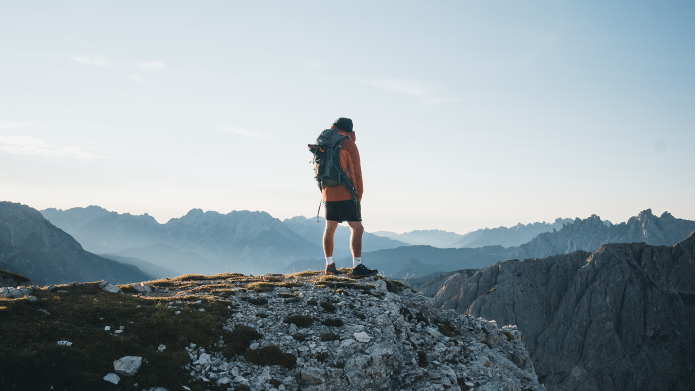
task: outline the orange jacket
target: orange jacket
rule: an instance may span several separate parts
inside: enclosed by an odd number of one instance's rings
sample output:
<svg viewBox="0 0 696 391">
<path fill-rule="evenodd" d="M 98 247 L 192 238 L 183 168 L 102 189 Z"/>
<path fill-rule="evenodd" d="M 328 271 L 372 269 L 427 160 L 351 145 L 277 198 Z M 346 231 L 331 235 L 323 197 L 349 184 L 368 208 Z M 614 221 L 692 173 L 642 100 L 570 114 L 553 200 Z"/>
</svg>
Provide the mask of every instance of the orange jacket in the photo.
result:
<svg viewBox="0 0 696 391">
<path fill-rule="evenodd" d="M 346 132 L 339 130 L 339 134 L 350 137 L 343 141 L 340 152 L 340 162 L 341 166 L 355 187 L 357 199 L 360 202 L 363 192 L 363 186 L 359 152 L 355 143 L 356 137 L 354 132 Z M 322 190 L 323 201 L 339 201 L 352 200 L 352 197 L 343 184 L 331 187 L 327 187 Z M 338 129 L 334 127 L 332 129 Z"/>
</svg>

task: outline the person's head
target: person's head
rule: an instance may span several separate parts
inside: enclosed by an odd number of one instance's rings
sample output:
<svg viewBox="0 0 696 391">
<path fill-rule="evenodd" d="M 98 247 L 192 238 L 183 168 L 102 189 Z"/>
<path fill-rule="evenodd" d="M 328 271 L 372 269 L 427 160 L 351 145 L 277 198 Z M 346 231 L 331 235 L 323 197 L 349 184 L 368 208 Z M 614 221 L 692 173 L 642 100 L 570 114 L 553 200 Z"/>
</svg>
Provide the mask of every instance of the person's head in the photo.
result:
<svg viewBox="0 0 696 391">
<path fill-rule="evenodd" d="M 353 132 L 353 123 L 351 119 L 342 117 L 340 118 L 339 118 L 334 122 L 332 126 L 340 130 L 347 132 Z"/>
</svg>

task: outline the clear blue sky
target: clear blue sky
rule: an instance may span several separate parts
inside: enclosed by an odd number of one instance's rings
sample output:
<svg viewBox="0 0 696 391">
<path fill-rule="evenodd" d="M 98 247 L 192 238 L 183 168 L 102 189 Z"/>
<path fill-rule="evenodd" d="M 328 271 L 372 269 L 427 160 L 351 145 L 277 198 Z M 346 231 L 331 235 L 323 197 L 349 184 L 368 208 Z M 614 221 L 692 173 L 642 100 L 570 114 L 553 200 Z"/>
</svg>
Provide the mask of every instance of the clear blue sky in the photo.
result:
<svg viewBox="0 0 696 391">
<path fill-rule="evenodd" d="M 362 213 L 367 230 L 443 229 L 463 233 L 479 228 L 597 214 L 614 222 L 623 221 L 647 208 L 694 220 L 695 192 L 694 1 L 559 1 L 515 2 L 417 1 L 135 2 L 35 2 L 7 1 L 0 3 L 0 199 L 24 203 L 36 208 L 99 205 L 118 212 L 149 213 L 162 222 L 196 208 L 226 213 L 232 210 L 264 210 L 279 218 L 315 214 L 320 196 L 313 179 L 307 145 L 339 115 L 353 118 L 366 182 Z"/>
</svg>

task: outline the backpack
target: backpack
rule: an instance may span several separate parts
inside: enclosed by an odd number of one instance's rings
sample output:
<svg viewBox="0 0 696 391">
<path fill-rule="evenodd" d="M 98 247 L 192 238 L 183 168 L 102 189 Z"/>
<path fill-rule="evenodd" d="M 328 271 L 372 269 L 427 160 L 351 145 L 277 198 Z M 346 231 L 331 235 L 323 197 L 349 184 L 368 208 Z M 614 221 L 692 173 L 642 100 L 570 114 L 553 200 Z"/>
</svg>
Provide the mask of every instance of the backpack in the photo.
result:
<svg viewBox="0 0 696 391">
<path fill-rule="evenodd" d="M 352 197 L 354 202 L 357 204 L 357 198 L 354 185 L 342 168 L 340 164 L 340 151 L 344 139 L 349 138 L 348 136 L 343 136 L 335 129 L 325 129 L 318 137 L 315 144 L 308 144 L 309 150 L 313 155 L 312 162 L 314 167 L 315 179 L 321 191 L 326 187 L 331 187 L 340 185 L 344 185 Z"/>
</svg>

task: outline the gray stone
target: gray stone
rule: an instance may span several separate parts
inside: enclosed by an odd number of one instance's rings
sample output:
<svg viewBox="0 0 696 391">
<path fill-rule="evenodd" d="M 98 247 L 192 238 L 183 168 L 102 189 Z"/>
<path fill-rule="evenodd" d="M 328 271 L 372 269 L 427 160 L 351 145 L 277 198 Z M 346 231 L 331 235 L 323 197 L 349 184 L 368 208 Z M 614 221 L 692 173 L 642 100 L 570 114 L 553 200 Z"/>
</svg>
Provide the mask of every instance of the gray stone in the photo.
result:
<svg viewBox="0 0 696 391">
<path fill-rule="evenodd" d="M 359 333 L 354 333 L 353 335 L 354 337 L 358 342 L 365 343 L 369 342 L 371 338 L 366 332 L 361 332 Z"/>
<path fill-rule="evenodd" d="M 324 371 L 318 368 L 314 367 L 309 367 L 301 369 L 301 377 L 304 382 L 310 385 L 317 385 L 323 383 L 323 379 Z"/>
<path fill-rule="evenodd" d="M 100 288 L 103 290 L 110 293 L 116 293 L 120 292 L 120 289 L 115 286 L 110 284 L 111 283 L 107 283 L 107 284 Z"/>
<path fill-rule="evenodd" d="M 137 291 L 139 293 L 148 294 L 152 292 L 152 288 L 148 285 L 144 283 L 141 283 L 137 284 L 133 284 L 133 289 Z"/>
<path fill-rule="evenodd" d="M 117 374 L 113 373 L 110 373 L 103 377 L 103 380 L 114 384 L 118 384 L 120 380 L 120 378 Z"/>
<path fill-rule="evenodd" d="M 137 373 L 141 366 L 142 362 L 142 357 L 136 356 L 125 356 L 113 362 L 115 373 L 126 376 L 133 376 Z"/>
</svg>

